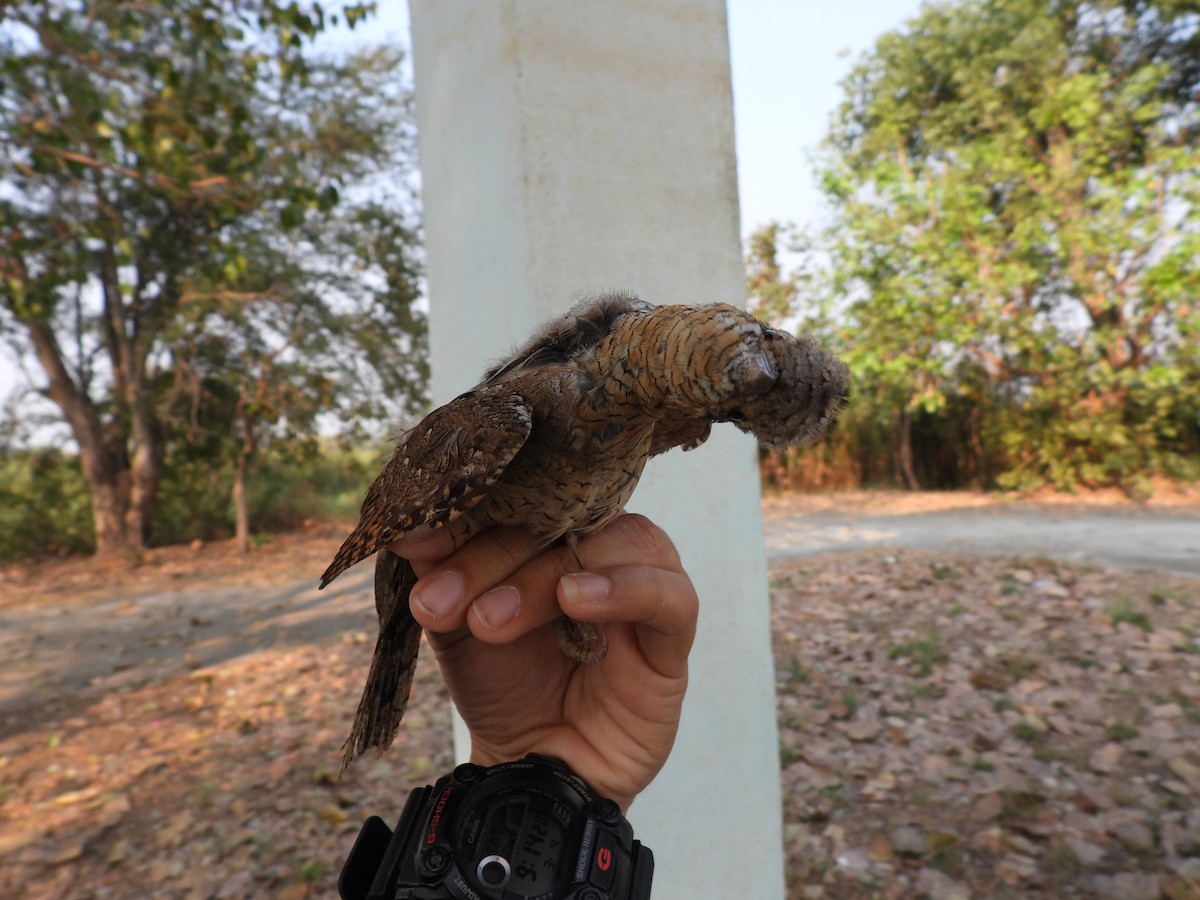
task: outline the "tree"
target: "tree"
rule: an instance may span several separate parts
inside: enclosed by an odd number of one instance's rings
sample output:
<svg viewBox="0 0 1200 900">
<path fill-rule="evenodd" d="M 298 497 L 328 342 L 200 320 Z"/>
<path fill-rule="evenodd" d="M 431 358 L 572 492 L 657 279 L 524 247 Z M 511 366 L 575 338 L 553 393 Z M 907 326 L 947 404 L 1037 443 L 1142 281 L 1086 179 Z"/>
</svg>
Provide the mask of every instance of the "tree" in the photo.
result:
<svg viewBox="0 0 1200 900">
<path fill-rule="evenodd" d="M 837 289 L 848 299 L 846 331 L 859 403 L 870 402 L 897 425 L 903 462 L 912 414 L 939 410 L 953 398 L 990 411 L 991 428 L 976 437 L 1004 454 L 1006 486 L 1122 483 L 1134 487 L 1146 471 L 1180 472 L 1197 436 L 1198 337 L 1195 307 L 1200 289 L 1200 19 L 1192 3 L 1163 0 L 966 0 L 928 7 L 902 30 L 885 35 L 845 81 L 847 96 L 833 124 L 821 180 L 837 216 L 829 249 Z M 905 478 L 914 483 L 910 453 Z"/>
<path fill-rule="evenodd" d="M 271 226 L 272 209 L 243 217 L 226 241 L 235 253 L 224 261 L 211 294 L 196 296 L 203 320 L 189 319 L 175 355 L 189 385 L 190 422 L 221 433 L 235 469 L 232 488 L 236 537 L 245 550 L 250 528 L 246 481 L 252 459 L 271 438 L 299 441 L 312 435 L 320 417 L 336 411 L 344 431 L 384 417 L 399 407 L 413 413 L 422 403 L 426 376 L 423 320 L 415 312 L 419 272 L 413 250 L 418 242 L 413 225 L 403 211 L 410 189 L 391 185 L 415 155 L 408 92 L 397 92 L 400 57 L 393 49 L 376 48 L 337 64 L 310 60 L 305 80 L 277 100 L 281 109 L 305 111 L 302 118 L 276 116 L 272 144 L 297 150 L 281 156 L 285 182 L 319 183 L 334 177 L 351 186 L 349 198 L 302 220 L 283 232 Z"/>
<path fill-rule="evenodd" d="M 809 235 L 793 225 L 770 222 L 755 230 L 746 241 L 745 260 L 748 307 L 755 316 L 774 325 L 814 339 L 826 346 L 834 344 L 838 336 L 831 326 L 833 314 L 829 306 L 830 291 L 822 290 L 824 274 L 817 247 Z M 764 481 L 779 488 L 830 488 L 858 483 L 862 475 L 843 440 L 830 429 L 818 441 L 803 448 L 759 449 L 759 468 Z"/>
<path fill-rule="evenodd" d="M 421 377 L 421 320 L 411 307 L 416 296 L 415 231 L 404 190 L 383 190 L 384 175 L 403 187 L 409 177 L 410 118 L 397 81 L 397 55 L 379 51 L 342 62 L 314 60 L 308 47 L 328 22 L 322 8 L 272 0 L 163 0 L 141 3 L 32 1 L 6 4 L 0 14 L 0 310 L 0 330 L 31 349 L 46 378 L 46 391 L 72 429 L 92 499 L 97 548 L 103 553 L 146 544 L 177 410 L 213 397 L 220 381 L 238 383 L 239 414 L 225 423 L 249 456 L 262 429 L 310 426 L 321 410 L 378 410 L 383 387 L 410 398 Z M 354 367 L 362 389 L 331 390 L 338 373 Z M 371 9 L 373 3 L 352 3 L 340 12 L 351 26 Z M 377 234 L 348 234 L 349 223 L 366 220 L 382 226 Z M 348 248 L 353 265 L 331 256 Z"/>
</svg>

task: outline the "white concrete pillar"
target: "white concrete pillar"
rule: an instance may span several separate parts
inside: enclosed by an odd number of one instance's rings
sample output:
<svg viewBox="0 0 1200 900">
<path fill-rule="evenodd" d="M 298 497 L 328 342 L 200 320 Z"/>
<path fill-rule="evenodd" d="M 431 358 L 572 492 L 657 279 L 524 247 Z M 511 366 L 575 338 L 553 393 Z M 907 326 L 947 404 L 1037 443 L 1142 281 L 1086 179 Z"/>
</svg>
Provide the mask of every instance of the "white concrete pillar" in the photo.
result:
<svg viewBox="0 0 1200 900">
<path fill-rule="evenodd" d="M 475 383 L 484 368 L 544 320 L 561 313 L 582 294 L 608 289 L 630 290 L 651 303 L 744 302 L 726 13 L 723 0 L 410 0 L 426 232 L 434 399 L 441 403 Z M 722 425 L 704 447 L 685 455 L 679 450 L 651 462 L 630 506 L 662 525 L 675 541 L 701 595 L 700 624 L 679 740 L 667 768 L 630 811 L 636 833 L 656 852 L 655 898 L 783 897 L 779 776 L 766 577 L 754 442 Z"/>
</svg>

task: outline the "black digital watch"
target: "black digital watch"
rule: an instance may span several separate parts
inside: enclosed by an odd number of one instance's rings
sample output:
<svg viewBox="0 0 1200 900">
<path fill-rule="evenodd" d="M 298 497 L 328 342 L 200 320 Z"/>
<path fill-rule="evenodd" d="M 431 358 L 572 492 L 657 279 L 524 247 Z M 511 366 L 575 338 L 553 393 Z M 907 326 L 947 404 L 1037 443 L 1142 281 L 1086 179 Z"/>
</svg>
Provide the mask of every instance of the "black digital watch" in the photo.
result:
<svg viewBox="0 0 1200 900">
<path fill-rule="evenodd" d="M 486 767 L 464 763 L 432 785 L 412 791 L 394 831 L 375 815 L 366 821 L 343 868 L 338 885 L 342 900 L 628 900 L 649 899 L 654 865 L 651 851 L 633 838 L 632 828 L 613 801 L 594 795 L 582 780 L 557 761 L 530 753 L 523 760 Z"/>
</svg>

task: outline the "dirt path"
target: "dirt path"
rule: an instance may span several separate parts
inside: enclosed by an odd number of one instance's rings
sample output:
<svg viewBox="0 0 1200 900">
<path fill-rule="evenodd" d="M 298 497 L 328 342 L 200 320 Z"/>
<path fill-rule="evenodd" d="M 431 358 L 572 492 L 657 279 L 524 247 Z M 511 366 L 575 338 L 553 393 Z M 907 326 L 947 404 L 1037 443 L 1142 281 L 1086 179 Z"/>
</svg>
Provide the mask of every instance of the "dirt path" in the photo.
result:
<svg viewBox="0 0 1200 900">
<path fill-rule="evenodd" d="M 860 495 L 769 500 L 764 506 L 771 571 L 790 897 L 1200 897 L 1200 582 L 1195 581 L 1200 507 L 1056 504 L 1021 506 L 974 495 Z M 156 550 L 135 570 L 78 559 L 0 572 L 0 897 L 277 897 L 286 900 L 332 896 L 337 866 L 364 816 L 398 807 L 406 789 L 449 766 L 448 704 L 426 653 L 406 725 L 393 751 L 336 779 L 331 773 L 369 660 L 374 624 L 367 565 L 320 593 L 311 580 L 335 550 L 343 526 L 316 524 L 304 533 L 277 538 L 245 559 L 223 545 Z M 1056 562 L 1055 558 L 1094 563 L 1091 569 Z"/>
<path fill-rule="evenodd" d="M 326 592 L 318 592 L 312 579 L 294 580 L 299 571 L 315 572 L 336 545 L 338 528 L 322 528 L 314 533 L 283 537 L 267 554 L 270 563 L 254 566 L 255 556 L 245 561 L 266 584 L 240 584 L 237 569 L 216 549 L 177 558 L 115 576 L 89 578 L 86 570 L 62 577 L 67 582 L 85 579 L 86 588 L 66 597 L 69 615 L 58 600 L 53 565 L 36 573 L 32 583 L 13 591 L 0 614 L 0 657 L 13 663 L 0 670 L 0 716 L 35 707 L 49 698 L 91 690 L 110 690 L 215 664 L 250 651 L 287 647 L 374 627 L 369 605 L 362 602 L 369 566 L 364 566 Z M 1200 576 L 1200 509 L 1180 505 L 1163 508 L 1102 505 L 1005 503 L 974 494 L 873 494 L 846 494 L 834 505 L 825 497 L 793 497 L 764 504 L 765 538 L 769 563 L 875 548 L 918 548 L 975 555 L 1045 557 L 1079 564 Z M 218 586 L 202 587 L 192 569 L 218 581 Z"/>
<path fill-rule="evenodd" d="M 1200 511 L 1185 507 L 1168 510 L 1130 507 L 1095 507 L 1075 505 L 1039 505 L 991 504 L 917 512 L 871 513 L 864 510 L 820 510 L 803 514 L 784 508 L 769 510 L 765 530 L 768 558 L 771 563 L 817 555 L 877 547 L 900 547 L 929 549 L 983 556 L 1039 556 L 1078 564 L 1137 570 L 1141 569 L 1200 576 Z"/>
</svg>

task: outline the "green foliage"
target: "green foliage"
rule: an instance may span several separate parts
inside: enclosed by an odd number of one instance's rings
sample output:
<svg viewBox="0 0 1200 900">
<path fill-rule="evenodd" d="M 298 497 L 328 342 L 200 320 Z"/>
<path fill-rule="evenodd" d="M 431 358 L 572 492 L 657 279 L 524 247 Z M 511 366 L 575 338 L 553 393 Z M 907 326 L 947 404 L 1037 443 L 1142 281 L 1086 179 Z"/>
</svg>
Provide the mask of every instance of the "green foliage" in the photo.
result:
<svg viewBox="0 0 1200 900">
<path fill-rule="evenodd" d="M 91 505 L 78 457 L 51 450 L 9 452 L 0 459 L 0 562 L 95 550 Z M 337 445 L 306 445 L 274 447 L 254 463 L 249 501 L 256 526 L 261 532 L 279 532 L 299 527 L 308 519 L 333 516 L 356 519 L 363 490 L 380 468 L 383 451 L 351 450 Z M 196 454 L 170 458 L 156 510 L 155 527 L 164 544 L 225 539 L 234 533 L 234 513 L 230 498 L 234 464 L 229 460 L 217 464 Z"/>
<path fill-rule="evenodd" d="M 827 310 L 821 305 L 821 298 L 810 289 L 819 272 L 812 238 L 793 226 L 770 222 L 756 230 L 748 240 L 746 252 L 747 290 L 750 308 L 756 316 L 777 325 L 798 319 L 806 331 L 819 330 L 828 319 Z M 785 268 L 785 259 L 792 264 Z"/>
<path fill-rule="evenodd" d="M 330 516 L 356 518 L 363 491 L 380 466 L 380 454 L 363 451 L 354 451 L 330 444 L 318 445 L 306 442 L 301 444 L 279 444 L 254 460 L 248 483 L 247 501 L 256 532 L 282 532 L 298 528 L 307 520 Z M 228 538 L 234 534 L 234 511 L 230 498 L 235 469 L 231 459 L 215 466 L 203 457 L 172 458 L 156 510 L 155 528 L 164 543 L 185 543 L 196 539 L 209 540 Z"/>
<path fill-rule="evenodd" d="M 931 674 L 935 666 L 945 663 L 950 657 L 942 647 L 937 634 L 929 634 L 889 647 L 888 659 L 907 659 L 913 664 L 917 677 L 925 678 Z"/>
<path fill-rule="evenodd" d="M 1150 617 L 1143 611 L 1137 608 L 1127 600 L 1121 599 L 1108 606 L 1105 611 L 1109 616 L 1114 626 L 1125 622 L 1140 628 L 1145 631 L 1151 631 L 1153 627 Z"/>
<path fill-rule="evenodd" d="M 910 484 L 918 480 L 920 422 L 941 422 L 970 452 L 958 478 L 1013 488 L 1118 485 L 1142 494 L 1152 473 L 1194 479 L 1200 445 L 1200 149 L 1200 15 L 1186 3 L 1101 0 L 965 0 L 927 7 L 901 30 L 884 35 L 845 81 L 846 100 L 835 118 L 819 178 L 837 218 L 825 239 L 831 267 L 825 293 L 841 300 L 832 321 L 840 325 L 840 345 L 856 379 L 852 428 L 894 433 L 892 457 Z"/>
<path fill-rule="evenodd" d="M 61 553 L 77 553 L 91 550 L 94 541 L 90 505 L 78 458 L 53 450 L 5 452 L 0 458 L 0 562 Z"/>
<path fill-rule="evenodd" d="M 81 451 L 102 548 L 148 540 L 167 463 L 203 449 L 214 472 L 239 459 L 242 472 L 259 448 L 311 438 L 323 417 L 350 430 L 421 405 L 425 377 L 423 317 L 415 307 L 420 274 L 415 203 L 412 187 L 413 124 L 398 51 L 383 47 L 336 59 L 317 56 L 311 43 L 328 23 L 344 20 L 353 27 L 375 4 L 355 1 L 328 15 L 320 5 L 277 0 L 158 0 L 144 3 L 21 0 L 0 5 L 0 308 L 0 331 L 45 375 L 44 393 L 58 406 Z"/>
</svg>

